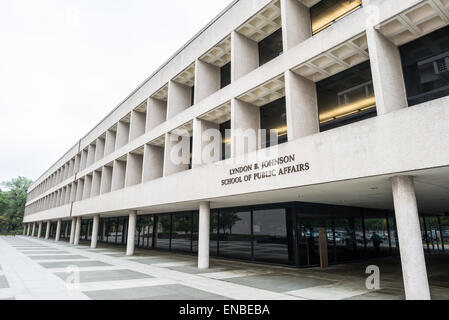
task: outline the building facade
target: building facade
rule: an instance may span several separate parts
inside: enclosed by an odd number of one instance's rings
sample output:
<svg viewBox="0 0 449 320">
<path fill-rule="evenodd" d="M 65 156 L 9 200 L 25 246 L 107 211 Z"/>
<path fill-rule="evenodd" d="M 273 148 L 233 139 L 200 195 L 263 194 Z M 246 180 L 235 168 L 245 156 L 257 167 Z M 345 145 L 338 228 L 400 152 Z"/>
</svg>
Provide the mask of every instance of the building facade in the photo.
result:
<svg viewBox="0 0 449 320">
<path fill-rule="evenodd" d="M 24 219 L 26 235 L 66 240 L 75 245 L 85 239 L 95 248 L 99 241 L 127 246 L 127 254 L 132 255 L 135 247 L 183 252 L 198 255 L 198 268 L 208 268 L 210 256 L 300 267 L 304 267 L 397 255 L 401 258 L 407 299 L 426 299 L 430 298 L 425 259 L 425 254 L 442 253 L 449 248 L 449 137 L 449 0 L 321 0 L 239 0 L 234 2 L 164 64 L 40 177 L 29 189 Z"/>
</svg>

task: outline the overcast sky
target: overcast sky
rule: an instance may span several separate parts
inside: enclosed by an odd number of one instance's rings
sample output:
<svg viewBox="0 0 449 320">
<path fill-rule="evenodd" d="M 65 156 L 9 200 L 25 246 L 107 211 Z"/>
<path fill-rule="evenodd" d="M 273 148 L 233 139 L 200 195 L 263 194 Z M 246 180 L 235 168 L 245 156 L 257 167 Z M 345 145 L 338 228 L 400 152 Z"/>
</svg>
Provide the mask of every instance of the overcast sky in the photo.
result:
<svg viewBox="0 0 449 320">
<path fill-rule="evenodd" d="M 167 0 L 163 1 L 137 0 L 0 0 L 0 182 L 19 176 L 25 176 L 35 180 L 102 119 L 154 71 L 229 4 L 232 0 Z"/>
</svg>

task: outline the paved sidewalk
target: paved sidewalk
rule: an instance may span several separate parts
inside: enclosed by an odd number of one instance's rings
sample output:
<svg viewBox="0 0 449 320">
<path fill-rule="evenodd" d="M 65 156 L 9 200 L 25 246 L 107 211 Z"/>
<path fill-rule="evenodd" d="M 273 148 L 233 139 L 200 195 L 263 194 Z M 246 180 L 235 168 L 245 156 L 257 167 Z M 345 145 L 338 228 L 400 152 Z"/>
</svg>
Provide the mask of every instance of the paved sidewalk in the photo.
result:
<svg viewBox="0 0 449 320">
<path fill-rule="evenodd" d="M 368 291 L 365 287 L 365 264 L 354 264 L 332 267 L 325 271 L 318 269 L 303 270 L 257 265 L 212 259 L 210 270 L 199 271 L 196 267 L 196 258 L 192 256 L 154 251 L 144 251 L 138 250 L 135 257 L 126 257 L 122 248 L 106 247 L 91 249 L 86 246 L 71 246 L 65 242 L 56 243 L 52 240 L 47 241 L 40 239 L 24 237 L 0 237 L 0 299 L 33 299 L 56 300 L 72 299 L 77 300 L 91 299 L 98 300 L 128 299 L 137 300 L 225 300 L 229 299 L 246 300 L 280 300 L 329 299 L 333 300 L 352 299 L 403 299 L 403 292 L 401 274 L 397 274 L 398 267 L 391 258 L 384 269 L 386 273 L 382 276 L 381 291 Z M 431 288 L 434 298 L 445 299 L 449 297 L 449 281 L 438 273 L 438 282 Z"/>
</svg>

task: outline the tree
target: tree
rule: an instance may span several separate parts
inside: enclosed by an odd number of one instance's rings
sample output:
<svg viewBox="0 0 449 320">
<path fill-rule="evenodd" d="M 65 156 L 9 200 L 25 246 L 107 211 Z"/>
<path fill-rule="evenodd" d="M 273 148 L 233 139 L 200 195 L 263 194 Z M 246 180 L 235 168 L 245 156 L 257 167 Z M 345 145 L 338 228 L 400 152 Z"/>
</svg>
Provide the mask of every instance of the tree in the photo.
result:
<svg viewBox="0 0 449 320">
<path fill-rule="evenodd" d="M 1 184 L 9 191 L 0 191 L 0 231 L 7 231 L 5 232 L 17 231 L 22 225 L 23 216 L 27 197 L 27 190 L 33 182 L 29 179 L 24 177 L 23 176 Z"/>
</svg>

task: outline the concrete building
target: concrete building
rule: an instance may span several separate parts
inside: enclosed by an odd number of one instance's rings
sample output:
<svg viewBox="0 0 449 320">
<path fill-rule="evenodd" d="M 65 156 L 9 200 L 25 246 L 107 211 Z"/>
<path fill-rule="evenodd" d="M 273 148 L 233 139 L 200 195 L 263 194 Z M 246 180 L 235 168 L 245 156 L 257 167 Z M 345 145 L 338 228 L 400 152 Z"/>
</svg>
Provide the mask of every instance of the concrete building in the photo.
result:
<svg viewBox="0 0 449 320">
<path fill-rule="evenodd" d="M 65 239 L 76 245 L 82 240 L 90 241 L 93 248 L 100 242 L 126 245 L 127 254 L 132 255 L 135 247 L 184 252 L 198 255 L 198 268 L 208 268 L 210 256 L 300 267 L 308 267 L 397 255 L 401 258 L 406 296 L 410 299 L 430 299 L 425 255 L 448 250 L 449 226 L 449 156 L 449 1 L 445 0 L 362 0 L 240 0 L 234 2 L 145 81 L 38 179 L 29 189 L 24 221 L 26 235 L 40 237 L 45 224 L 46 238 Z"/>
</svg>

